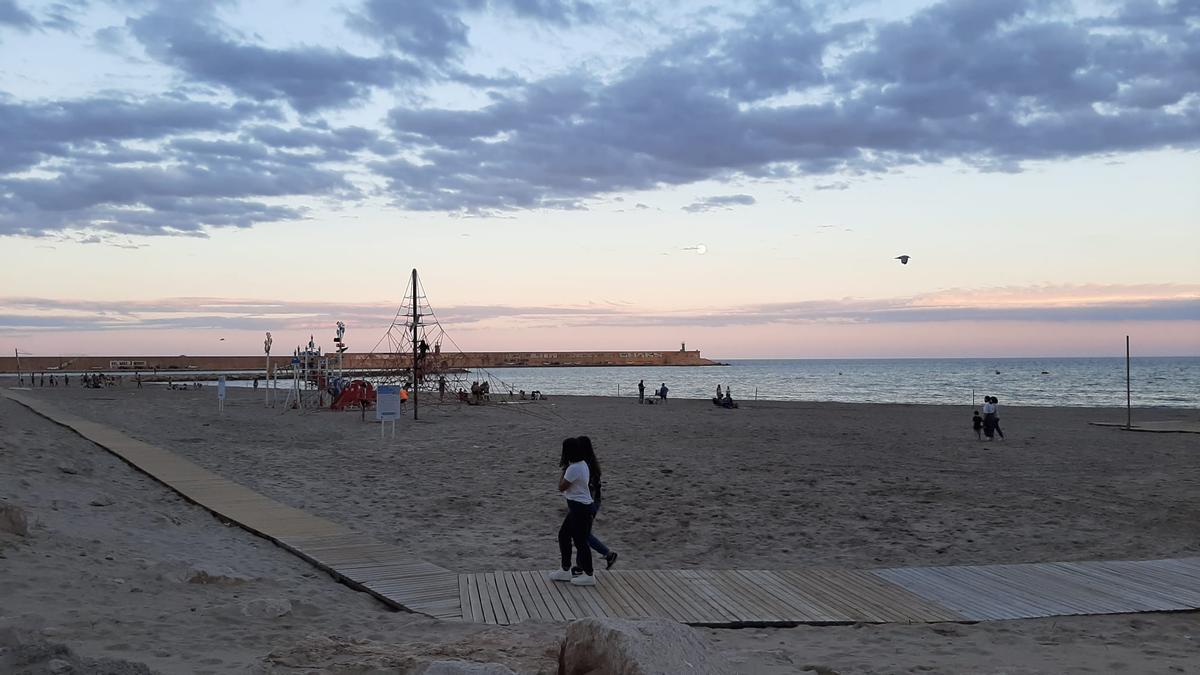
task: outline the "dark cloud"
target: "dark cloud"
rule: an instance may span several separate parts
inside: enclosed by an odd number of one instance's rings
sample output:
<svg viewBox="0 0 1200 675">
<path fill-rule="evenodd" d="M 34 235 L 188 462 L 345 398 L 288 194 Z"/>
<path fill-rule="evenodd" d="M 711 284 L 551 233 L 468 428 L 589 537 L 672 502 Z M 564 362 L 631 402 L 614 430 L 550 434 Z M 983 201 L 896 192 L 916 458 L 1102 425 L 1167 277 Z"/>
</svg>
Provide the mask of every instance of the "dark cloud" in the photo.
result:
<svg viewBox="0 0 1200 675">
<path fill-rule="evenodd" d="M 102 96 L 94 98 L 27 103 L 0 98 L 0 172 L 14 172 L 29 169 L 48 157 L 68 158 L 73 151 L 86 150 L 97 144 L 134 140 L 151 141 L 184 132 L 234 130 L 241 123 L 250 119 L 275 117 L 274 108 L 244 103 L 230 105 L 186 100 L 168 96 L 138 99 Z"/>
<path fill-rule="evenodd" d="M 814 190 L 821 191 L 840 191 L 849 190 L 850 184 L 845 181 L 832 181 L 834 182 L 819 183 L 814 186 Z"/>
<path fill-rule="evenodd" d="M 462 15 L 486 11 L 509 12 L 521 18 L 561 26 L 595 20 L 599 13 L 593 4 L 580 0 L 442 0 L 435 2 L 424 0 L 365 0 L 359 8 L 348 13 L 346 22 L 348 27 L 377 40 L 384 45 L 421 61 L 443 66 L 457 62 L 469 46 L 469 27 Z"/>
<path fill-rule="evenodd" d="M 307 113 L 321 109 L 348 107 L 366 99 L 374 88 L 390 88 L 400 83 L 421 80 L 427 75 L 416 63 L 389 56 L 365 57 L 351 54 L 343 50 L 303 46 L 290 49 L 275 49 L 231 38 L 213 17 L 202 9 L 180 10 L 180 5 L 166 3 L 151 12 L 128 22 L 131 33 L 155 59 L 179 69 L 194 81 L 224 87 L 242 96 L 259 101 L 285 100 L 298 111 Z"/>
<path fill-rule="evenodd" d="M 732 195 L 713 196 L 698 200 L 689 205 L 682 207 L 682 210 L 692 213 L 702 212 L 716 210 L 728 209 L 733 206 L 742 205 L 752 205 L 757 202 L 753 196 L 744 194 L 736 194 Z"/>
<path fill-rule="evenodd" d="M 23 9 L 13 0 L 0 0 L 0 27 L 7 26 L 23 30 L 29 30 L 35 28 L 38 24 L 37 20 L 30 13 Z"/>
<path fill-rule="evenodd" d="M 87 8 L 88 4 L 87 0 L 66 0 L 58 2 L 50 2 L 43 11 L 43 17 L 41 24 L 44 28 L 63 31 L 74 32 L 81 26 L 75 17 Z"/>
<path fill-rule="evenodd" d="M 379 146 L 378 134 L 355 127 L 337 129 L 317 124 L 262 133 L 262 122 L 276 118 L 275 109 L 251 104 L 225 105 L 160 97 L 141 101 L 104 98 L 43 104 L 0 102 L 0 234 L 45 235 L 57 231 L 86 229 L 125 234 L 202 234 L 211 227 L 248 227 L 258 223 L 304 218 L 305 206 L 271 204 L 268 200 L 300 195 L 311 198 L 357 199 L 358 192 L 341 171 L 329 168 L 326 163 L 344 160 L 360 149 Z M 126 144 L 133 142 L 157 144 L 151 150 Z M 36 176 L 22 173 L 37 168 Z"/>
<path fill-rule="evenodd" d="M 882 171 L 907 165 L 959 161 L 987 170 L 1017 171 L 1028 161 L 1200 145 L 1200 36 L 1195 2 L 1131 3 L 1098 23 L 1079 20 L 1059 2 L 946 0 L 903 20 L 876 23 L 830 24 L 804 10 L 774 4 L 732 28 L 687 34 L 603 82 L 575 72 L 495 95 L 492 103 L 476 111 L 399 108 L 388 117 L 394 131 L 419 150 L 419 155 L 376 164 L 401 207 L 418 210 L 495 211 L 573 203 L 602 194 L 742 176 L 769 178 Z M 800 101 L 772 98 L 803 93 Z"/>
</svg>

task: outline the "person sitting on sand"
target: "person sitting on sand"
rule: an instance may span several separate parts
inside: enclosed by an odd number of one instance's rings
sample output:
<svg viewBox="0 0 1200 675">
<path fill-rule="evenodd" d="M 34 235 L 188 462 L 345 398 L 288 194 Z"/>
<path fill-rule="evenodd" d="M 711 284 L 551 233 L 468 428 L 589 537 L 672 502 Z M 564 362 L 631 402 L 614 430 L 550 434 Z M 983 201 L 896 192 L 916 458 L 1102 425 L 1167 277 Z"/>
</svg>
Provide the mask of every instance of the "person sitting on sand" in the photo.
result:
<svg viewBox="0 0 1200 675">
<path fill-rule="evenodd" d="M 734 409 L 738 407 L 737 403 L 732 400 L 729 390 L 727 389 L 725 393 L 725 397 L 722 401 L 722 407 L 729 409 Z"/>
<path fill-rule="evenodd" d="M 978 411 L 974 411 L 973 422 L 973 429 L 976 434 L 978 440 L 982 440 L 983 420 Z"/>
<path fill-rule="evenodd" d="M 567 463 L 558 482 L 558 489 L 566 500 L 567 512 L 559 531 L 558 538 L 562 567 L 548 575 L 551 580 L 571 583 L 575 585 L 586 586 L 595 585 L 595 581 L 588 538 L 590 534 L 592 519 L 591 505 L 593 501 L 589 488 L 590 474 L 583 445 L 574 437 L 563 440 L 562 454 Z M 576 566 L 580 571 L 578 577 L 572 574 L 571 557 L 572 545 L 576 553 Z"/>
</svg>

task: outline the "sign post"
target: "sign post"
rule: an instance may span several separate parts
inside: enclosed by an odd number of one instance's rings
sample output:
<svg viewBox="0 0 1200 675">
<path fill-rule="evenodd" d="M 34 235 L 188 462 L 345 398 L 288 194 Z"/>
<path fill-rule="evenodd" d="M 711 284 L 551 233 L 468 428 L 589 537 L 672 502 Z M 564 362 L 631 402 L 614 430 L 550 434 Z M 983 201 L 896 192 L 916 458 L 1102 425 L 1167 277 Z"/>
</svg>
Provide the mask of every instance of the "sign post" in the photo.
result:
<svg viewBox="0 0 1200 675">
<path fill-rule="evenodd" d="M 218 380 L 217 397 L 218 395 L 218 409 L 219 413 L 223 412 L 223 405 L 226 398 L 226 376 L 221 375 Z"/>
<path fill-rule="evenodd" d="M 400 386 L 394 385 L 383 385 L 378 388 L 376 404 L 376 418 L 380 422 L 381 440 L 383 440 L 386 423 L 391 422 L 392 435 L 394 439 L 396 423 L 401 413 L 401 399 Z"/>
</svg>

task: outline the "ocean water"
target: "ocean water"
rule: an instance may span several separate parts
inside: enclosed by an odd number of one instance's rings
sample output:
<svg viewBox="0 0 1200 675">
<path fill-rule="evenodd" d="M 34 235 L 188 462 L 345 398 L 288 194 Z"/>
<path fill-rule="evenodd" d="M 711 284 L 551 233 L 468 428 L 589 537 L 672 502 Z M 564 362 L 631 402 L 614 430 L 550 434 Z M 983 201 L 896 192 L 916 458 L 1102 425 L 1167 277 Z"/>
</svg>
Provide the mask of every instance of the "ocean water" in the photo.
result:
<svg viewBox="0 0 1200 675">
<path fill-rule="evenodd" d="M 495 393 L 497 379 L 516 389 L 539 390 L 548 395 L 619 395 L 635 397 L 638 380 L 644 378 L 648 395 L 665 381 L 671 398 L 712 398 L 717 385 L 732 386 L 735 400 L 759 399 L 777 400 L 943 404 L 982 404 L 983 395 L 995 395 L 1003 405 L 1124 407 L 1126 399 L 1125 358 L 999 358 L 995 359 L 862 359 L 730 360 L 728 366 L 698 367 L 610 367 L 514 368 L 489 370 Z M 1142 357 L 1132 359 L 1132 401 L 1134 406 L 1200 407 L 1200 357 Z"/>
<path fill-rule="evenodd" d="M 468 380 L 490 378 L 493 392 L 539 390 L 547 395 L 636 396 L 637 381 L 644 378 L 648 395 L 665 382 L 671 398 L 712 398 L 717 384 L 732 388 L 736 400 L 765 400 L 939 404 L 982 405 L 983 395 L 995 395 L 1002 405 L 1109 407 L 1125 407 L 1125 360 L 1121 358 L 997 358 L 993 359 L 853 359 L 729 360 L 726 366 L 696 367 L 548 367 L 477 370 L 463 376 Z M 1141 357 L 1132 359 L 1132 404 L 1139 407 L 1200 408 L 1200 357 Z M 249 387 L 252 382 L 232 379 L 228 386 Z M 279 379 L 279 388 L 290 387 L 290 380 Z"/>
</svg>

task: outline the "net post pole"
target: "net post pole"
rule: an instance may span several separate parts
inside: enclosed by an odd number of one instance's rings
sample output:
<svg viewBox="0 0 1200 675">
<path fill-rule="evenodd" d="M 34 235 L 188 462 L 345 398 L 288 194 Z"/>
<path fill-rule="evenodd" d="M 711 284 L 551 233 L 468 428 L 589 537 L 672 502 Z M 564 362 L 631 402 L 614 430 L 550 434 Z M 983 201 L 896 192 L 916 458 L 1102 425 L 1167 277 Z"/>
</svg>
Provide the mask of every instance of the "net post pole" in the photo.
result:
<svg viewBox="0 0 1200 675">
<path fill-rule="evenodd" d="M 1126 373 L 1127 395 L 1127 420 L 1126 429 L 1131 431 L 1131 379 L 1130 336 L 1126 335 Z"/>
<path fill-rule="evenodd" d="M 418 418 L 418 393 L 419 387 L 417 379 L 418 328 L 419 315 L 418 312 L 418 280 L 417 271 L 414 267 L 412 271 L 412 322 L 412 378 L 413 390 L 412 394 L 413 402 L 413 418 L 415 422 Z"/>
</svg>

